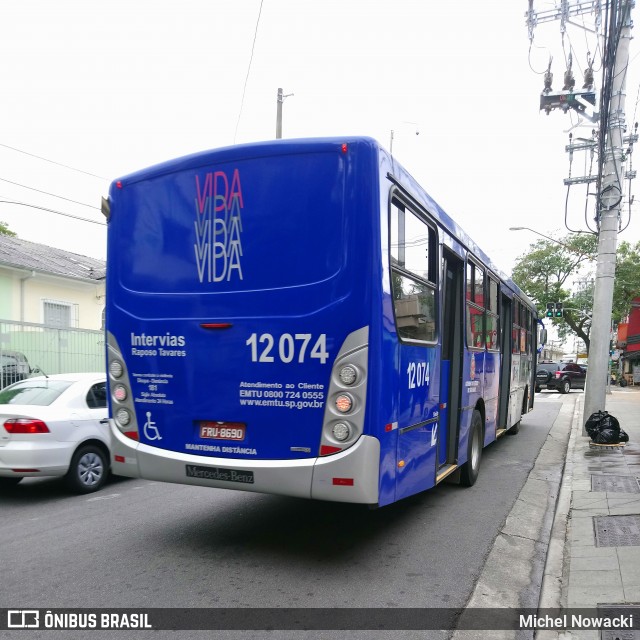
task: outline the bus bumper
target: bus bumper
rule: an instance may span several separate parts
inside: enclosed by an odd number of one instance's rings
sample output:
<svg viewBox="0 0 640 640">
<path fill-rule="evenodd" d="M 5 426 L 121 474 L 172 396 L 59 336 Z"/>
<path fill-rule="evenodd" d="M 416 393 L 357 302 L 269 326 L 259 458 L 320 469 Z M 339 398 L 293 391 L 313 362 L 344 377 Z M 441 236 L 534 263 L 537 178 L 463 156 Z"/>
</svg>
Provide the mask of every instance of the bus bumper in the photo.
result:
<svg viewBox="0 0 640 640">
<path fill-rule="evenodd" d="M 304 498 L 351 503 L 378 504 L 380 452 L 379 440 L 370 436 L 363 436 L 351 447 L 345 451 L 326 457 L 288 460 L 255 460 L 206 457 L 160 449 L 126 438 L 111 421 L 112 472 L 116 475 L 166 482 L 276 494 Z"/>
</svg>

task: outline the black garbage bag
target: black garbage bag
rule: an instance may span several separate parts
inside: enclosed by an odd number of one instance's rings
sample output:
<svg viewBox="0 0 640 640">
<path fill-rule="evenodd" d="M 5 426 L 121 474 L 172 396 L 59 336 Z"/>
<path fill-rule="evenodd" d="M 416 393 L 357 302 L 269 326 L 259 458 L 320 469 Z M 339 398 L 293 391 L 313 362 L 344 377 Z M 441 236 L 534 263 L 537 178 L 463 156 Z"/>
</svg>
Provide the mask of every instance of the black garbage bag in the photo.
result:
<svg viewBox="0 0 640 640">
<path fill-rule="evenodd" d="M 620 427 L 619 421 L 613 416 L 606 411 L 599 411 L 592 414 L 585 423 L 586 430 L 593 442 L 600 444 L 617 444 L 622 441 L 628 442 L 628 436 Z M 626 440 L 621 440 L 621 432 L 626 438 Z"/>
<path fill-rule="evenodd" d="M 613 429 L 605 428 L 598 432 L 592 440 L 596 443 L 601 444 L 618 444 L 620 440 L 619 439 L 619 432 L 617 432 Z"/>
<path fill-rule="evenodd" d="M 629 437 L 627 433 L 621 428 L 620 427 L 619 437 L 619 441 L 622 442 L 627 442 L 629 441 Z"/>
</svg>

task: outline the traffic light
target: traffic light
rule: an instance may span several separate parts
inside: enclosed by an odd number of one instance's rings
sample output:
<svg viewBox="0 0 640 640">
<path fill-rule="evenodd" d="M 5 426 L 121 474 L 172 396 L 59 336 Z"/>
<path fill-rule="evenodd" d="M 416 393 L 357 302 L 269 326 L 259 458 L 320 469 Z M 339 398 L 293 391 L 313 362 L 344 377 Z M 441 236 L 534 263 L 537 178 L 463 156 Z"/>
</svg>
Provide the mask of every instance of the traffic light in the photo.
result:
<svg viewBox="0 0 640 640">
<path fill-rule="evenodd" d="M 554 313 L 555 305 L 553 302 L 548 302 L 546 305 L 546 317 L 550 318 L 554 317 Z"/>
<path fill-rule="evenodd" d="M 542 93 L 540 97 L 540 110 L 544 110 L 548 115 L 552 109 L 558 108 L 566 112 L 571 108 L 579 113 L 584 113 L 589 105 L 595 106 L 596 100 L 595 92 L 588 90 L 586 91 L 575 91 L 577 92 L 566 91 Z"/>
<path fill-rule="evenodd" d="M 555 302 L 555 317 L 558 318 L 562 318 L 563 316 L 563 303 L 559 302 Z"/>
</svg>

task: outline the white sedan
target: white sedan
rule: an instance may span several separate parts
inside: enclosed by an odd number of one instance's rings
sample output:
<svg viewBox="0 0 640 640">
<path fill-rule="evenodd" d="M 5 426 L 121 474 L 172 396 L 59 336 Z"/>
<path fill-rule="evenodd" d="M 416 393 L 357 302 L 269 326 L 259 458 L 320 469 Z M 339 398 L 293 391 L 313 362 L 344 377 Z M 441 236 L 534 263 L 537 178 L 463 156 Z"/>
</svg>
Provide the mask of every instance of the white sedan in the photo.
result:
<svg viewBox="0 0 640 640">
<path fill-rule="evenodd" d="M 69 488 L 78 493 L 88 493 L 100 489 L 106 480 L 110 465 L 106 375 L 98 373 L 75 373 L 33 377 L 8 386 L 0 391 L 0 489 L 18 484 L 23 477 L 63 476 Z"/>
</svg>

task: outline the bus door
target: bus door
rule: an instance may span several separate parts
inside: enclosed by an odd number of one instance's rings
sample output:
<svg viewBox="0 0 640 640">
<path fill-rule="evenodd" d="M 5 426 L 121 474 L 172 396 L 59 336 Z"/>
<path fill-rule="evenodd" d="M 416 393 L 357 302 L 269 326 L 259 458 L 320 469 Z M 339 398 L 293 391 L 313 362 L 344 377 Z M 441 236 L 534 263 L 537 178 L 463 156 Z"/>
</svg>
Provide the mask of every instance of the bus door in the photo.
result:
<svg viewBox="0 0 640 640">
<path fill-rule="evenodd" d="M 500 316 L 500 325 L 501 329 L 500 346 L 501 356 L 499 394 L 499 408 L 497 430 L 509 429 L 508 420 L 508 415 L 510 390 L 512 355 L 512 300 L 503 294 L 501 295 Z"/>
<path fill-rule="evenodd" d="M 438 435 L 438 465 L 439 473 L 447 464 L 453 464 L 456 458 L 459 427 L 462 369 L 463 337 L 463 285 L 464 263 L 451 252 L 445 249 L 444 254 L 442 297 L 442 346 L 440 392 L 440 417 Z"/>
</svg>

